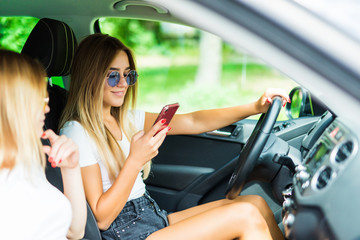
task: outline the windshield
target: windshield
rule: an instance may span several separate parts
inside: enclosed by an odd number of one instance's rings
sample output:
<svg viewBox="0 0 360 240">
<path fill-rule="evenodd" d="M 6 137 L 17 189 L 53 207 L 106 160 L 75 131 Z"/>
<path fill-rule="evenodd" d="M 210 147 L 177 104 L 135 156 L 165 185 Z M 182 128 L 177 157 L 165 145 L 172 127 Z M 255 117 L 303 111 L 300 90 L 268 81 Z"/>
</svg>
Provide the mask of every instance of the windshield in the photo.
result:
<svg viewBox="0 0 360 240">
<path fill-rule="evenodd" d="M 347 34 L 355 38 L 359 41 L 360 39 L 360 29 L 358 25 L 360 21 L 360 1 L 356 0 L 293 0 L 309 10 Z"/>
</svg>

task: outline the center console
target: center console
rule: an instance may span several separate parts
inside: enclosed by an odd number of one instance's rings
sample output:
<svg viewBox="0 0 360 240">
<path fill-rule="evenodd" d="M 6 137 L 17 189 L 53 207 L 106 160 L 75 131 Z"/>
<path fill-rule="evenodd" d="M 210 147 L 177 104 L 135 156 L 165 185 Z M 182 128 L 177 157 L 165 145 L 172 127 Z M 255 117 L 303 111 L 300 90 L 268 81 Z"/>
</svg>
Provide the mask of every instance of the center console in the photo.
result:
<svg viewBox="0 0 360 240">
<path fill-rule="evenodd" d="M 299 215 L 300 209 L 299 199 L 305 202 L 310 198 L 314 198 L 322 192 L 327 190 L 341 173 L 347 164 L 349 162 L 356 156 L 358 149 L 358 143 L 349 130 L 337 120 L 335 120 L 328 126 L 310 150 L 302 163 L 296 167 L 296 172 L 293 180 L 294 184 L 283 192 L 284 201 L 283 204 L 283 222 L 284 224 L 286 237 L 290 239 L 302 239 L 298 237 L 294 237 L 293 229 Z M 306 226 L 306 222 L 301 224 Z M 320 215 L 318 219 L 322 219 Z M 305 207 L 300 210 L 306 209 Z"/>
</svg>

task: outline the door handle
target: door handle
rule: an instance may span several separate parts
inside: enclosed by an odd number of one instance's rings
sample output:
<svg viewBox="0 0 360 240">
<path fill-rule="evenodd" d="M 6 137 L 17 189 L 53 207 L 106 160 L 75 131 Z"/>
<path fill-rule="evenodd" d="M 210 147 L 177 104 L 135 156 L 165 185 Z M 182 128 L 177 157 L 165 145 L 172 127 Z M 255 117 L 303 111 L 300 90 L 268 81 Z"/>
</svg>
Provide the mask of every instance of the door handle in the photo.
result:
<svg viewBox="0 0 360 240">
<path fill-rule="evenodd" d="M 215 131 L 206 132 L 206 134 L 215 136 L 228 137 L 231 135 L 231 132 L 218 130 L 213 130 Z"/>
</svg>

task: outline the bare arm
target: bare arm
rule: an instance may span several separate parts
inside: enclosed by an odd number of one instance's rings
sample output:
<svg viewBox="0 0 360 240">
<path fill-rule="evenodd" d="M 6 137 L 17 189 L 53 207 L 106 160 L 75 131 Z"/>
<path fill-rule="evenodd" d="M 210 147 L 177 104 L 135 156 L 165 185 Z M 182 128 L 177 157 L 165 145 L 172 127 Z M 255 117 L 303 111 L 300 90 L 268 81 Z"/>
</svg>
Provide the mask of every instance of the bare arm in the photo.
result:
<svg viewBox="0 0 360 240">
<path fill-rule="evenodd" d="M 97 164 L 85 167 L 81 169 L 85 192 L 87 200 L 95 216 L 98 226 L 102 230 L 106 230 L 111 224 L 113 222 L 124 206 L 129 196 L 137 176 L 141 169 L 135 166 L 131 166 L 131 161 L 129 158 L 112 185 L 106 192 L 103 192 L 103 188 L 101 175 L 99 165 Z"/>
<path fill-rule="evenodd" d="M 54 168 L 57 166 L 61 168 L 61 171 L 64 189 L 64 194 L 70 202 L 72 210 L 72 221 L 69 230 L 67 234 L 67 238 L 72 239 L 79 239 L 83 237 L 85 229 L 87 213 L 86 210 L 86 204 L 80 169 L 78 162 L 79 156 L 77 145 L 70 139 L 65 136 L 58 136 L 51 130 L 47 130 L 42 137 L 49 139 L 51 146 L 44 146 L 44 152 L 49 156 L 49 160 Z"/>
<path fill-rule="evenodd" d="M 110 188 L 105 193 L 103 190 L 101 175 L 99 165 L 95 164 L 81 169 L 86 198 L 94 214 L 100 229 L 105 230 L 109 227 L 123 208 L 129 196 L 138 174 L 141 170 L 144 164 L 157 155 L 158 149 L 165 138 L 168 128 L 166 128 L 161 131 L 154 137 L 153 136 L 162 125 L 159 121 L 147 134 L 142 131 L 133 136 L 131 143 L 130 153 L 123 167 Z"/>
<path fill-rule="evenodd" d="M 170 124 L 171 130 L 168 134 L 198 134 L 204 132 L 215 130 L 241 120 L 255 114 L 266 112 L 271 103 L 271 98 L 278 95 L 284 98 L 284 104 L 288 101 L 290 101 L 288 96 L 283 89 L 269 89 L 256 101 L 248 104 L 232 107 L 198 111 L 185 114 L 176 114 Z M 155 113 L 146 113 L 145 122 L 145 129 L 150 128 L 158 115 Z"/>
<path fill-rule="evenodd" d="M 64 190 L 64 194 L 69 200 L 71 204 L 72 210 L 72 222 L 67 235 L 68 239 L 79 239 L 83 237 L 85 232 L 85 228 L 87 215 L 86 203 L 84 191 L 82 183 L 81 174 L 79 164 L 74 168 L 61 168 L 61 172 L 63 181 Z"/>
</svg>

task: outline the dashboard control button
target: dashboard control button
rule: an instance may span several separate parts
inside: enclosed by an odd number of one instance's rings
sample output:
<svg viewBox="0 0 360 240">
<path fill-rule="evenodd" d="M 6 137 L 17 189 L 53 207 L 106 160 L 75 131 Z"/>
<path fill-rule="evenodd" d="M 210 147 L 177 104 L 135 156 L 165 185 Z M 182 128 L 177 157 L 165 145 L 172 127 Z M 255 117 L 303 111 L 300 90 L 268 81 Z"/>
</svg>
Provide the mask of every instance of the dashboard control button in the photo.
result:
<svg viewBox="0 0 360 240">
<path fill-rule="evenodd" d="M 343 135 L 344 135 L 342 131 L 339 131 L 335 136 L 336 141 L 337 140 L 340 140 Z"/>
<path fill-rule="evenodd" d="M 283 203 L 283 210 L 286 211 L 290 211 L 291 209 L 291 207 L 292 209 L 294 205 L 294 201 L 293 200 L 288 198 L 289 199 L 285 199 L 285 201 Z"/>
<path fill-rule="evenodd" d="M 284 224 L 289 230 L 292 227 L 295 221 L 295 215 L 291 213 L 290 213 L 284 217 Z"/>
<path fill-rule="evenodd" d="M 289 187 L 282 191 L 282 196 L 283 196 L 285 200 L 291 197 L 292 195 L 293 189 L 294 187 L 292 186 L 290 187 Z"/>
<path fill-rule="evenodd" d="M 307 168 L 303 165 L 297 165 L 295 169 L 297 171 L 295 172 L 305 171 L 306 169 Z"/>
<path fill-rule="evenodd" d="M 309 181 L 310 175 L 308 172 L 304 171 L 301 171 L 296 174 L 296 179 L 302 183 L 306 182 L 308 179 Z"/>
<path fill-rule="evenodd" d="M 303 189 L 307 188 L 310 184 L 310 181 L 308 180 L 306 181 L 301 185 L 302 189 Z"/>
<path fill-rule="evenodd" d="M 333 139 L 336 135 L 337 135 L 339 131 L 339 127 L 336 127 L 336 128 L 332 130 L 330 129 L 331 130 L 330 135 Z"/>
</svg>

